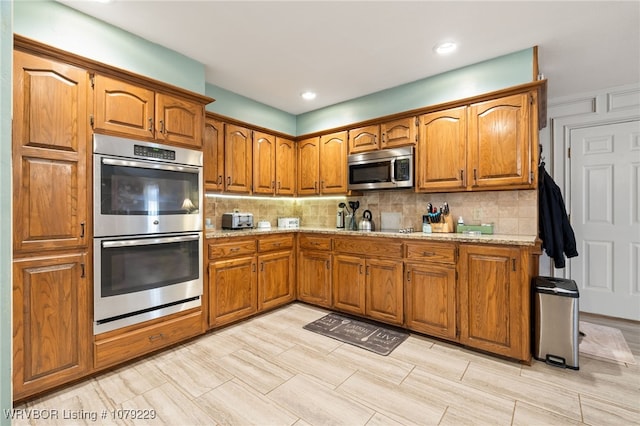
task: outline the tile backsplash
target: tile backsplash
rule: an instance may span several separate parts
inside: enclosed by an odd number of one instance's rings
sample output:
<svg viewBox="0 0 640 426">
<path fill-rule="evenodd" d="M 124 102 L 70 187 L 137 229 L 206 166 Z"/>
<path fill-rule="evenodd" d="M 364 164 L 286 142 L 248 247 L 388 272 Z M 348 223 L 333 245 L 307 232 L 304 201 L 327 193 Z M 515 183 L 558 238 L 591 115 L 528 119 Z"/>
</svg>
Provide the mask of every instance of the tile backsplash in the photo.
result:
<svg viewBox="0 0 640 426">
<path fill-rule="evenodd" d="M 496 191 L 428 194 L 416 193 L 411 190 L 394 190 L 365 192 L 360 196 L 293 198 L 238 197 L 215 194 L 208 194 L 206 200 L 205 217 L 211 218 L 217 230 L 221 227 L 222 214 L 236 210 L 254 213 L 254 222 L 265 220 L 270 222 L 272 227 L 277 227 L 277 217 L 300 217 L 302 227 L 335 227 L 338 203 L 358 200 L 360 204 L 356 219 L 360 221 L 363 210 L 371 210 L 376 230 L 380 227 L 381 212 L 400 214 L 400 227 L 412 227 L 417 230 L 422 229 L 422 216 L 426 211 L 426 206 L 429 202 L 438 207 L 447 201 L 454 223 L 462 215 L 465 224 L 493 223 L 495 234 L 530 235 L 537 235 L 537 190 Z"/>
</svg>

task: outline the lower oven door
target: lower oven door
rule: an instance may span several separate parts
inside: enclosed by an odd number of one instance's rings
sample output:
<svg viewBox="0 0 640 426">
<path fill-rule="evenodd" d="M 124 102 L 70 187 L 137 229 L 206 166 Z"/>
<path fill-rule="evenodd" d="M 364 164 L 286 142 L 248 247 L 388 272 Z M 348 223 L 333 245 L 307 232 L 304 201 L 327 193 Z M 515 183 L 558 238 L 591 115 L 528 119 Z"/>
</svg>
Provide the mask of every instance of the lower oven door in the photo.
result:
<svg viewBox="0 0 640 426">
<path fill-rule="evenodd" d="M 94 333 L 97 334 L 195 307 L 200 306 L 203 286 L 202 271 L 202 233 L 165 234 L 158 236 L 140 236 L 112 238 L 94 238 Z"/>
</svg>

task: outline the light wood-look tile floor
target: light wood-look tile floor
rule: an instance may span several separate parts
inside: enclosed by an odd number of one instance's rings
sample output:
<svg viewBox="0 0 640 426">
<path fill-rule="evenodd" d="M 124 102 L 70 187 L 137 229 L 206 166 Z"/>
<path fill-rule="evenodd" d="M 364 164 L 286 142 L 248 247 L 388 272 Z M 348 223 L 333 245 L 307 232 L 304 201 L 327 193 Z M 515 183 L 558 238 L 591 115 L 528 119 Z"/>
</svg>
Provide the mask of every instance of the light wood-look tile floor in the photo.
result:
<svg viewBox="0 0 640 426">
<path fill-rule="evenodd" d="M 621 365 L 580 357 L 580 371 L 559 369 L 536 361 L 529 367 L 417 335 L 412 335 L 386 358 L 302 329 L 303 325 L 325 315 L 328 311 L 297 303 L 213 333 L 17 407 L 26 409 L 57 410 L 58 420 L 14 421 L 15 425 L 30 424 L 45 425 L 49 424 L 222 425 L 467 425 L 625 425 L 640 424 L 640 355 L 635 351 L 636 365 Z M 113 419 L 132 413 L 144 414 L 145 410 L 155 410 L 155 419 Z M 82 419 L 64 419 L 64 415 L 86 417 Z"/>
</svg>

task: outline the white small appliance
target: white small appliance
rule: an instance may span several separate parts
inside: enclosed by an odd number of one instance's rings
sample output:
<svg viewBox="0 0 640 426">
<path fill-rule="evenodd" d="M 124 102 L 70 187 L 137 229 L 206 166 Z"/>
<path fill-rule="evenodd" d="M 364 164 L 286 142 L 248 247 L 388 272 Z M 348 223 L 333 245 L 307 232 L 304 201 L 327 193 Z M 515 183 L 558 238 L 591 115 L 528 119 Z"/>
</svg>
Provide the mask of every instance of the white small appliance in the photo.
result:
<svg viewBox="0 0 640 426">
<path fill-rule="evenodd" d="M 294 229 L 298 229 L 300 226 L 300 219 L 297 217 L 285 217 L 281 218 L 278 218 L 278 228 Z"/>
</svg>

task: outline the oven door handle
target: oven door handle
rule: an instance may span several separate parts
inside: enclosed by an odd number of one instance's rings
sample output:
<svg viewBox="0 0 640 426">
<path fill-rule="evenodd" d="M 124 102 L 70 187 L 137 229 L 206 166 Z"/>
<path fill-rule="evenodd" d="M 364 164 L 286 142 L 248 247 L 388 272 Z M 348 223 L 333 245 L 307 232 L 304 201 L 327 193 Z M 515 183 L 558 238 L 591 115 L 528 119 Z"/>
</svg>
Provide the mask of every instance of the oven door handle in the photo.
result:
<svg viewBox="0 0 640 426">
<path fill-rule="evenodd" d="M 136 246 L 151 245 L 174 243 L 198 240 L 200 239 L 200 235 L 189 235 L 185 236 L 165 237 L 128 240 L 106 241 L 102 242 L 102 248 L 115 248 Z"/>
<path fill-rule="evenodd" d="M 110 158 L 102 158 L 102 163 L 108 165 L 117 166 L 132 167 L 152 169 L 185 172 L 197 174 L 200 170 L 196 168 L 186 166 L 176 165 L 171 165 L 162 163 L 158 163 L 144 162 L 133 160 L 126 160 Z"/>
</svg>

